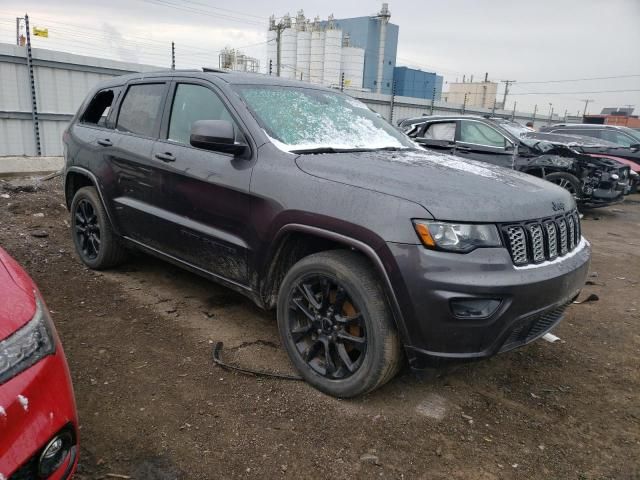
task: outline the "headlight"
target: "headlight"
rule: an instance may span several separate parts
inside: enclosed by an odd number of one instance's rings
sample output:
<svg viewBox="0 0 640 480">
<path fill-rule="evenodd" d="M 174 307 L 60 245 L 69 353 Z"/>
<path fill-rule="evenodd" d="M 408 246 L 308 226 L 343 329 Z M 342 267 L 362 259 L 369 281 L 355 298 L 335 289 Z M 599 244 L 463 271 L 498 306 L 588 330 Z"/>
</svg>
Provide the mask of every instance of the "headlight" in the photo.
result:
<svg viewBox="0 0 640 480">
<path fill-rule="evenodd" d="M 55 344 L 51 329 L 51 325 L 47 310 L 40 299 L 36 297 L 36 312 L 34 316 L 26 325 L 6 339 L 0 342 L 0 385 L 32 366 L 44 357 L 55 352 Z"/>
<path fill-rule="evenodd" d="M 479 247 L 501 247 L 502 243 L 496 226 L 491 224 L 461 224 L 440 222 L 422 221 L 414 221 L 415 228 L 422 242 L 426 247 L 434 249 L 439 249 L 456 252 L 469 252 Z"/>
</svg>

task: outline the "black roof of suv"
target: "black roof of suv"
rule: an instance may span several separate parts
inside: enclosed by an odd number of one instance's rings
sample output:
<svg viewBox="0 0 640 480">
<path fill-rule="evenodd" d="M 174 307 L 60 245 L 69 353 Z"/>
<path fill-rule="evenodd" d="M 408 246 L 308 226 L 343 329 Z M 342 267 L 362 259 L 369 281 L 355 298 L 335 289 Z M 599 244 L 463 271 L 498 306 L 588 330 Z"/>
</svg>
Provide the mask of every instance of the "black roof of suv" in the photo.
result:
<svg viewBox="0 0 640 480">
<path fill-rule="evenodd" d="M 129 248 L 147 252 L 236 290 L 264 308 L 275 309 L 281 342 L 301 375 L 314 386 L 334 396 L 348 397 L 371 391 L 392 378 L 405 357 L 413 368 L 423 368 L 428 362 L 486 357 L 531 342 L 556 325 L 583 285 L 589 265 L 590 246 L 582 236 L 575 202 L 568 192 L 536 177 L 485 164 L 425 151 L 360 102 L 337 91 L 274 77 L 233 73 L 177 71 L 112 78 L 94 87 L 65 132 L 65 191 L 73 240 L 81 260 L 92 269 L 108 268 L 125 261 Z"/>
</svg>

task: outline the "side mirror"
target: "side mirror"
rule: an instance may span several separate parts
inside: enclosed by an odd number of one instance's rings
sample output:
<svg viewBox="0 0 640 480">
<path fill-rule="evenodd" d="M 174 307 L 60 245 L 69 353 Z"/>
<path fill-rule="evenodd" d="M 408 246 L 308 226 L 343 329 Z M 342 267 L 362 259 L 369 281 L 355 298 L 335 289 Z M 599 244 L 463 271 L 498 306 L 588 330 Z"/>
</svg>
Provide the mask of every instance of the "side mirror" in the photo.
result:
<svg viewBox="0 0 640 480">
<path fill-rule="evenodd" d="M 640 150 L 640 143 L 636 144 L 634 144 L 630 145 L 630 149 L 635 151 Z"/>
<path fill-rule="evenodd" d="M 194 122 L 191 127 L 190 138 L 190 144 L 195 147 L 208 150 L 234 154 L 237 155 L 244 153 L 248 146 L 235 142 L 235 128 L 231 122 L 224 120 L 199 120 Z"/>
</svg>

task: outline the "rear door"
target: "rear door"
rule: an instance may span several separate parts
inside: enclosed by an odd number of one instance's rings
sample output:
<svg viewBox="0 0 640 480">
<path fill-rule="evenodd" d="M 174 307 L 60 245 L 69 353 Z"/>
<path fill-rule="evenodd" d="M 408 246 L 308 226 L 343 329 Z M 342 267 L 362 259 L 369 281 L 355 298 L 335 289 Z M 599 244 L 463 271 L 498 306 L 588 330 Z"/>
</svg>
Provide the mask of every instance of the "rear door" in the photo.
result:
<svg viewBox="0 0 640 480">
<path fill-rule="evenodd" d="M 152 152 L 154 143 L 158 137 L 165 100 L 169 84 L 166 80 L 154 80 L 144 82 L 136 81 L 128 84 L 118 106 L 115 130 L 109 139 L 111 144 L 110 171 L 103 174 L 109 176 L 107 197 L 112 199 L 115 217 L 122 234 L 130 238 L 151 246 L 158 246 L 163 233 L 161 226 L 152 212 L 158 200 L 157 190 L 159 179 L 153 167 Z"/>
<path fill-rule="evenodd" d="M 249 191 L 253 160 L 251 151 L 241 157 L 232 154 L 199 149 L 190 145 L 190 132 L 193 122 L 199 120 L 226 120 L 234 125 L 237 141 L 247 143 L 246 130 L 220 91 L 209 82 L 186 79 L 172 82 L 165 109 L 161 137 L 153 146 L 152 151 L 154 175 L 158 178 L 158 209 L 155 213 L 163 233 L 160 243 L 162 251 L 215 275 L 242 285 L 247 285 L 247 262 L 250 227 L 250 215 L 252 199 Z"/>
<path fill-rule="evenodd" d="M 503 167 L 512 168 L 514 159 L 514 148 L 512 142 L 496 129 L 480 121 L 468 119 L 460 119 L 459 126 L 456 136 L 456 141 L 454 153 L 464 158 L 468 158 L 494 164 Z"/>
</svg>

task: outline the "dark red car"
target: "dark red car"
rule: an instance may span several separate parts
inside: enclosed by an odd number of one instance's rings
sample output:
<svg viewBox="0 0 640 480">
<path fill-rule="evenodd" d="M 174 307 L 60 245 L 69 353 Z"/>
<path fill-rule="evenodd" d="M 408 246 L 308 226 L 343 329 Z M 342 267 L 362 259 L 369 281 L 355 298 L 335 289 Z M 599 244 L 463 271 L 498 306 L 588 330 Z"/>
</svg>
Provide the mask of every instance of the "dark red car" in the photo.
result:
<svg viewBox="0 0 640 480">
<path fill-rule="evenodd" d="M 27 273 L 0 247 L 0 480 L 47 479 L 59 480 L 70 478 L 76 469 L 78 458 L 78 424 L 73 390 L 65 355 L 46 306 L 36 286 Z"/>
</svg>

